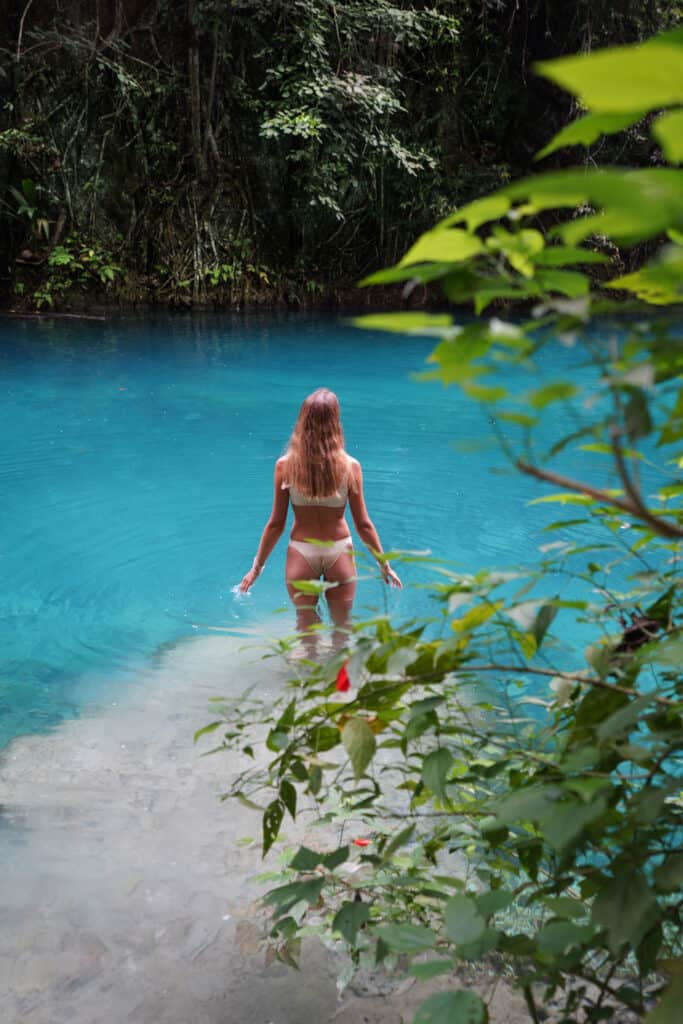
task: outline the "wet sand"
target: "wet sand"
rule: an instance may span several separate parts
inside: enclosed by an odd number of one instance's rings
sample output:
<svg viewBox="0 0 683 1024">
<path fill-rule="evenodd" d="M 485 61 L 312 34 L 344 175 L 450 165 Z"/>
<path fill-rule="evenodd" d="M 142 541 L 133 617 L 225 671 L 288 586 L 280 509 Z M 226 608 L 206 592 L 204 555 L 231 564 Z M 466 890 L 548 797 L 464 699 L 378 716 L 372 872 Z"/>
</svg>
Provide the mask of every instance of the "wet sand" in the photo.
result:
<svg viewBox="0 0 683 1024">
<path fill-rule="evenodd" d="M 94 709 L 49 735 L 18 738 L 0 756 L 0 1019 L 5 1024 L 310 1024 L 335 1020 L 336 1024 L 408 1024 L 428 991 L 458 984 L 453 977 L 428 988 L 376 975 L 337 997 L 336 978 L 346 960 L 311 941 L 305 949 L 300 973 L 276 962 L 267 966 L 259 943 L 264 921 L 254 905 L 266 885 L 253 878 L 264 868 L 258 848 L 239 844 L 245 836 L 260 835 L 260 815 L 232 802 L 223 805 L 218 798 L 244 764 L 237 753 L 203 757 L 192 741 L 194 731 L 211 720 L 207 697 L 237 695 L 253 682 L 263 691 L 281 686 L 286 672 L 233 636 L 200 637 L 167 651 L 114 706 Z M 470 977 L 484 995 L 496 989 L 490 1009 L 493 1024 L 519 1024 L 527 1019 L 521 1000 L 493 976 Z"/>
</svg>

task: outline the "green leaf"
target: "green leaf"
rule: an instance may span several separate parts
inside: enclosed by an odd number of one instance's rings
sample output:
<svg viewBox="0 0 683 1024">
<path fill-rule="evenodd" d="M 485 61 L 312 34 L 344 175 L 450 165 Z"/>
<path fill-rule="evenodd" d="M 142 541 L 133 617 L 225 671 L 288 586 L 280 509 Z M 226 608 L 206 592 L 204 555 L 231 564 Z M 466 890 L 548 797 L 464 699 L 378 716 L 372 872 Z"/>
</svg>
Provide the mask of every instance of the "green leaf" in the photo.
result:
<svg viewBox="0 0 683 1024">
<path fill-rule="evenodd" d="M 416 978 L 420 981 L 427 981 L 435 977 L 446 973 L 450 973 L 453 969 L 453 964 L 451 960 L 431 960 L 424 962 L 412 963 L 408 969 L 408 974 Z"/>
<path fill-rule="evenodd" d="M 444 918 L 446 930 L 450 939 L 457 944 L 465 944 L 476 942 L 482 935 L 486 927 L 486 922 L 484 917 L 480 915 L 477 904 L 473 898 L 463 894 L 457 894 L 448 900 L 444 909 Z"/>
<path fill-rule="evenodd" d="M 683 109 L 675 111 L 667 111 L 659 116 L 652 127 L 652 133 L 661 146 L 666 160 L 670 163 L 683 163 Z"/>
<path fill-rule="evenodd" d="M 446 781 L 453 762 L 453 756 L 447 748 L 442 747 L 428 754 L 424 759 L 422 767 L 422 779 L 426 787 L 442 801 L 447 801 Z"/>
<path fill-rule="evenodd" d="M 263 815 L 262 823 L 263 831 L 263 854 L 264 858 L 276 839 L 284 816 L 284 806 L 280 799 L 271 802 L 267 807 Z"/>
<path fill-rule="evenodd" d="M 575 264 L 593 264 L 609 262 L 606 256 L 594 251 L 582 248 L 559 245 L 554 245 L 546 248 L 535 257 L 535 261 L 538 266 L 545 267 L 565 266 Z"/>
<path fill-rule="evenodd" d="M 663 931 L 660 923 L 649 931 L 645 936 L 640 944 L 636 953 L 639 967 L 642 975 L 646 977 L 655 967 L 663 939 Z M 640 1002 L 640 993 L 636 992 L 636 1003 Z"/>
<path fill-rule="evenodd" d="M 329 870 L 333 870 L 348 859 L 349 855 L 349 846 L 345 845 L 322 856 L 321 861 Z"/>
<path fill-rule="evenodd" d="M 409 280 L 416 280 L 424 283 L 443 277 L 453 269 L 453 263 L 435 263 L 416 266 L 395 266 L 373 273 L 359 282 L 359 287 L 365 287 L 371 285 L 386 284 Z"/>
<path fill-rule="evenodd" d="M 603 443 L 597 442 L 578 446 L 578 450 L 592 453 L 603 454 L 613 458 L 614 456 L 614 448 L 609 443 Z M 644 458 L 641 453 L 634 449 L 622 449 L 622 454 L 629 458 L 640 459 Z"/>
<path fill-rule="evenodd" d="M 305 846 L 301 846 L 296 853 L 290 862 L 289 867 L 295 870 L 302 871 L 311 871 L 315 869 L 322 859 L 320 853 Z"/>
<path fill-rule="evenodd" d="M 395 924 L 376 929 L 377 937 L 391 949 L 401 953 L 417 953 L 433 948 L 438 938 L 431 929 L 422 926 L 411 924 Z"/>
<path fill-rule="evenodd" d="M 514 894 L 508 890 L 502 889 L 496 889 L 479 894 L 475 897 L 477 906 L 481 914 L 487 919 L 496 913 L 510 906 L 514 900 Z"/>
<path fill-rule="evenodd" d="M 275 906 L 277 914 L 284 915 L 297 903 L 304 901 L 310 905 L 317 903 L 325 881 L 323 877 L 286 884 L 268 892 L 263 899 L 264 904 Z"/>
<path fill-rule="evenodd" d="M 631 292 L 644 301 L 656 305 L 665 305 L 683 301 L 683 248 L 676 246 L 667 246 L 656 258 L 637 271 L 614 279 L 606 283 L 606 287 Z"/>
<path fill-rule="evenodd" d="M 526 427 L 532 427 L 538 422 L 538 418 L 528 414 L 506 411 L 508 412 L 500 412 L 496 413 L 496 418 L 507 422 Z"/>
<path fill-rule="evenodd" d="M 290 581 L 292 587 L 302 593 L 321 596 L 327 591 L 340 585 L 336 582 L 330 582 L 323 580 L 301 580 L 294 580 Z"/>
<path fill-rule="evenodd" d="M 498 298 L 519 300 L 541 296 L 542 291 L 540 284 L 533 279 L 525 278 L 519 278 L 514 281 L 503 278 L 498 278 L 477 286 L 474 297 L 475 313 L 479 316 L 491 302 Z"/>
<path fill-rule="evenodd" d="M 597 729 L 596 735 L 600 741 L 610 740 L 616 737 L 626 739 L 629 733 L 633 731 L 641 720 L 644 712 L 654 701 L 654 694 L 649 694 L 637 698 L 618 710 L 601 722 Z"/>
<path fill-rule="evenodd" d="M 594 504 L 594 500 L 586 495 L 576 494 L 572 492 L 560 492 L 549 495 L 542 496 L 529 501 L 530 505 L 546 503 L 558 503 L 562 505 L 568 504 L 583 505 L 589 505 Z"/>
<path fill-rule="evenodd" d="M 669 854 L 659 867 L 657 867 L 654 873 L 654 881 L 655 889 L 660 892 L 673 892 L 679 890 L 683 885 L 683 853 Z"/>
<path fill-rule="evenodd" d="M 677 586 L 671 586 L 650 605 L 646 608 L 645 612 L 647 617 L 654 619 L 665 629 L 669 628 L 670 621 L 672 614 L 672 608 L 677 592 Z M 683 399 L 683 391 L 681 391 L 681 396 Z"/>
<path fill-rule="evenodd" d="M 376 742 L 375 735 L 365 719 L 354 717 L 346 722 L 341 733 L 342 741 L 351 761 L 356 780 L 361 778 L 372 759 L 376 749 Z"/>
<path fill-rule="evenodd" d="M 648 655 L 649 662 L 653 662 L 657 665 L 670 665 L 678 669 L 683 663 L 683 637 L 670 637 L 670 640 L 664 640 L 657 644 L 654 648 Z"/>
<path fill-rule="evenodd" d="M 652 40 L 640 45 L 616 47 L 587 54 L 541 62 L 535 66 L 537 72 L 578 97 L 586 108 L 595 111 L 621 113 L 644 112 L 662 107 L 683 103 L 683 63 L 680 46 Z"/>
<path fill-rule="evenodd" d="M 541 270 L 536 271 L 535 280 L 543 290 L 549 292 L 558 292 L 570 298 L 577 298 L 587 295 L 589 291 L 589 281 L 587 276 L 580 272 L 557 269 Z"/>
<path fill-rule="evenodd" d="M 598 797 L 589 804 L 579 804 L 574 801 L 564 801 L 555 803 L 548 812 L 539 818 L 540 825 L 549 843 L 558 851 L 562 851 L 577 839 L 587 826 L 604 815 L 607 809 L 607 800 L 602 797 Z"/>
<path fill-rule="evenodd" d="M 555 917 L 570 918 L 581 917 L 585 915 L 586 911 L 584 904 L 577 899 L 562 896 L 560 897 L 544 897 L 543 902 Z"/>
<path fill-rule="evenodd" d="M 431 262 L 450 263 L 461 262 L 471 258 L 484 250 L 483 244 L 477 236 L 456 228 L 437 228 L 423 234 L 404 256 L 400 262 L 401 267 L 408 266 L 413 264 Z"/>
<path fill-rule="evenodd" d="M 471 398 L 478 401 L 489 403 L 500 401 L 507 397 L 508 391 L 503 387 L 490 387 L 473 384 L 469 382 L 464 382 L 462 386 L 463 391 Z"/>
<path fill-rule="evenodd" d="M 296 819 L 297 793 L 295 786 L 287 780 L 283 779 L 280 784 L 279 793 L 281 799 L 293 819 Z"/>
<path fill-rule="evenodd" d="M 549 809 L 555 806 L 558 791 L 540 786 L 534 786 L 511 792 L 498 799 L 496 808 L 496 820 L 499 825 L 517 824 L 521 821 L 537 821 L 548 814 Z"/>
<path fill-rule="evenodd" d="M 288 733 L 274 729 L 268 733 L 266 740 L 266 747 L 273 752 L 277 752 L 284 749 L 288 744 Z"/>
<path fill-rule="evenodd" d="M 664 994 L 659 1003 L 645 1018 L 643 1024 L 680 1024 L 681 1012 L 681 1006 L 683 1002 L 683 972 L 674 975 L 673 979 Z"/>
<path fill-rule="evenodd" d="M 420 1006 L 414 1018 L 413 1024 L 488 1024 L 489 1018 L 487 1007 L 476 993 L 464 991 L 435 993 L 429 996 Z"/>
<path fill-rule="evenodd" d="M 209 734 L 214 731 L 221 726 L 225 722 L 219 721 L 215 721 L 201 728 L 194 733 L 193 742 L 196 743 L 199 738 L 203 735 Z"/>
<path fill-rule="evenodd" d="M 502 195 L 498 193 L 474 201 L 451 214 L 439 224 L 442 229 L 463 222 L 467 224 L 468 229 L 472 232 L 483 224 L 503 217 L 508 211 L 511 203 Z"/>
<path fill-rule="evenodd" d="M 577 394 L 578 388 L 574 385 L 568 382 L 557 381 L 542 387 L 533 391 L 527 395 L 527 401 L 534 408 L 541 409 L 556 401 L 563 400 L 570 398 Z"/>
<path fill-rule="evenodd" d="M 510 265 L 522 275 L 528 278 L 533 277 L 534 265 L 534 257 L 541 252 L 544 246 L 544 240 L 542 234 L 534 229 L 524 229 L 513 233 L 506 230 L 499 225 L 495 225 L 486 241 L 487 249 L 504 253 Z"/>
<path fill-rule="evenodd" d="M 274 727 L 277 730 L 287 731 L 294 724 L 296 713 L 296 701 L 292 700 L 287 706 L 282 714 L 276 723 Z"/>
<path fill-rule="evenodd" d="M 558 611 L 557 607 L 551 604 L 543 604 L 539 610 L 535 618 L 532 628 L 532 632 L 536 642 L 537 650 L 541 645 L 543 640 Z"/>
<path fill-rule="evenodd" d="M 309 780 L 309 790 L 313 795 L 317 795 L 321 789 L 323 778 L 322 770 L 319 765 L 312 765 L 310 769 Z"/>
<path fill-rule="evenodd" d="M 311 748 L 316 752 L 324 752 L 331 749 L 339 743 L 341 738 L 339 729 L 335 727 L 322 725 L 313 727 L 308 735 L 308 742 Z"/>
<path fill-rule="evenodd" d="M 627 435 L 632 442 L 639 438 L 647 436 L 651 431 L 653 426 L 646 396 L 640 388 L 633 388 L 630 393 L 624 414 Z"/>
<path fill-rule="evenodd" d="M 407 843 L 411 839 L 416 827 L 416 822 L 402 830 L 388 842 L 382 853 L 382 858 L 385 862 L 399 849 Z"/>
<path fill-rule="evenodd" d="M 238 792 L 233 794 L 235 798 L 244 806 L 251 810 L 257 811 L 261 813 L 265 810 L 263 806 L 256 803 L 248 798 L 242 792 Z"/>
<path fill-rule="evenodd" d="M 503 192 L 512 199 L 525 202 L 525 210 L 530 213 L 549 209 L 581 206 L 584 202 L 603 210 L 599 213 L 575 217 L 553 230 L 569 245 L 575 245 L 593 233 L 610 235 L 615 242 L 629 245 L 659 235 L 683 220 L 683 172 L 670 168 L 650 168 L 636 171 L 608 170 L 582 171 L 571 170 L 551 172 L 525 179 L 505 187 Z"/>
<path fill-rule="evenodd" d="M 607 789 L 611 788 L 612 784 L 608 778 L 584 777 L 567 778 L 562 784 L 563 788 L 579 796 L 584 803 L 591 803 L 596 795 Z"/>
<path fill-rule="evenodd" d="M 544 926 L 537 935 L 537 943 L 540 951 L 555 954 L 564 954 L 572 947 L 590 941 L 594 934 L 594 927 L 587 925 L 578 925 L 568 921 L 551 921 Z"/>
<path fill-rule="evenodd" d="M 536 161 L 542 159 L 559 149 L 568 146 L 578 145 L 589 146 L 603 135 L 616 133 L 625 129 L 642 118 L 643 114 L 639 111 L 631 111 L 626 113 L 602 113 L 588 114 L 578 119 L 559 131 L 543 149 L 535 157 Z"/>
<path fill-rule="evenodd" d="M 355 318 L 351 321 L 354 326 L 370 330 L 379 330 L 396 333 L 423 334 L 434 333 L 435 328 L 440 334 L 442 328 L 452 326 L 453 322 L 451 316 L 447 314 L 430 314 L 415 312 L 401 312 L 390 314 L 370 314 Z"/>
<path fill-rule="evenodd" d="M 635 951 L 644 936 L 659 920 L 660 912 L 654 895 L 641 874 L 635 871 L 623 870 L 617 877 L 610 880 L 597 892 L 591 913 L 591 919 L 594 924 L 607 932 L 607 943 L 612 954 L 617 956 L 625 943 Z"/>
<path fill-rule="evenodd" d="M 335 916 L 332 923 L 332 930 L 339 932 L 350 945 L 354 944 L 358 930 L 369 921 L 370 909 L 366 903 L 345 901 Z"/>
</svg>

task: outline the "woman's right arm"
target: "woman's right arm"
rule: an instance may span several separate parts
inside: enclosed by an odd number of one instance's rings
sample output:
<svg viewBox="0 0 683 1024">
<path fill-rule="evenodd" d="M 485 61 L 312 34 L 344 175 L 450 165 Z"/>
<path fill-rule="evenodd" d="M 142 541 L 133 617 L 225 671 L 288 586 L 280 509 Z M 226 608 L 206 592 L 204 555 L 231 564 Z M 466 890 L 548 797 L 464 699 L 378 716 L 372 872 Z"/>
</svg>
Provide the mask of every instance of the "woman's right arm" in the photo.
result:
<svg viewBox="0 0 683 1024">
<path fill-rule="evenodd" d="M 356 530 L 360 539 L 371 551 L 375 557 L 383 553 L 381 542 L 366 507 L 364 498 L 362 470 L 360 464 L 357 460 L 353 460 L 351 466 L 348 496 L 350 509 Z M 388 561 L 380 561 L 379 565 L 384 579 L 390 586 L 402 587 L 401 580 L 391 567 Z"/>
<path fill-rule="evenodd" d="M 281 486 L 285 477 L 281 458 L 275 465 L 273 505 L 270 516 L 263 530 L 255 558 L 252 567 L 242 580 L 240 584 L 240 590 L 244 592 L 248 591 L 265 566 L 266 560 L 275 546 L 285 528 L 289 501 L 289 492 Z"/>
</svg>

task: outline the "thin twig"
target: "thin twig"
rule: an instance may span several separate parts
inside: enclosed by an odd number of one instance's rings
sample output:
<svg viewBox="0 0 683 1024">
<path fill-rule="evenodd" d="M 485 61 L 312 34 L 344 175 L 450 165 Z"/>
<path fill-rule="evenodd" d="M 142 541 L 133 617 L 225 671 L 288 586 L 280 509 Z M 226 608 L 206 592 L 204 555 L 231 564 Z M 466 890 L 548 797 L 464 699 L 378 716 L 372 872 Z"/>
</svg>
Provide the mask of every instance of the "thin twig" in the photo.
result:
<svg viewBox="0 0 683 1024">
<path fill-rule="evenodd" d="M 636 514 L 655 531 L 659 532 L 662 524 L 668 532 L 663 535 L 675 538 L 683 537 L 683 529 L 674 524 L 654 516 L 645 505 L 638 489 L 629 476 L 623 453 L 619 441 L 619 429 L 613 425 L 611 432 L 613 453 L 616 466 L 625 491 L 636 510 Z"/>
<path fill-rule="evenodd" d="M 560 678 L 606 689 L 634 697 L 644 696 L 640 692 L 632 688 L 610 683 L 600 677 L 586 676 L 580 673 L 572 673 L 527 666 L 509 666 L 494 664 L 487 664 L 481 665 L 469 663 L 455 670 L 460 674 L 490 671 L 507 672 L 518 674 L 526 673 Z M 677 706 L 680 702 L 664 697 L 653 695 L 652 699 L 656 702 L 668 706 Z"/>
<path fill-rule="evenodd" d="M 545 470 L 525 462 L 518 460 L 516 466 L 522 472 L 544 481 L 593 498 L 600 502 L 617 508 L 636 518 L 644 520 L 652 530 L 660 536 L 670 539 L 683 539 L 683 528 L 668 520 L 654 515 L 641 504 L 637 504 L 629 494 L 628 500 L 612 495 L 606 491 L 592 486 L 582 481 L 576 481 L 549 470 Z"/>
</svg>

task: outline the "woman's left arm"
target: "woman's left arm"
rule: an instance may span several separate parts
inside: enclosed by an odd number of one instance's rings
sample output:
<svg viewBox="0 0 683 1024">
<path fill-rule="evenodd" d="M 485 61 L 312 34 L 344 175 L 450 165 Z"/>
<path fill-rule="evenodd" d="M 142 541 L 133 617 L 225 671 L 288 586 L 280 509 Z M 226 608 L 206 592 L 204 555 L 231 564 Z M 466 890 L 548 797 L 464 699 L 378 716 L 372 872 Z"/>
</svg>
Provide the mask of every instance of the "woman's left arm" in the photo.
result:
<svg viewBox="0 0 683 1024">
<path fill-rule="evenodd" d="M 364 499 L 362 470 L 360 464 L 357 460 L 352 460 L 350 472 L 349 505 L 356 529 L 361 540 L 370 550 L 375 558 L 383 554 L 382 546 L 374 524 L 368 513 Z M 378 559 L 382 575 L 385 582 L 394 587 L 402 588 L 401 580 L 391 567 L 388 561 Z"/>
<path fill-rule="evenodd" d="M 248 591 L 265 566 L 266 561 L 285 529 L 289 500 L 289 492 L 282 487 L 283 479 L 283 473 L 282 460 L 278 460 L 275 467 L 274 480 L 274 494 L 272 511 L 263 531 L 255 558 L 251 569 L 243 578 L 240 584 L 240 590 L 244 592 Z"/>
</svg>

